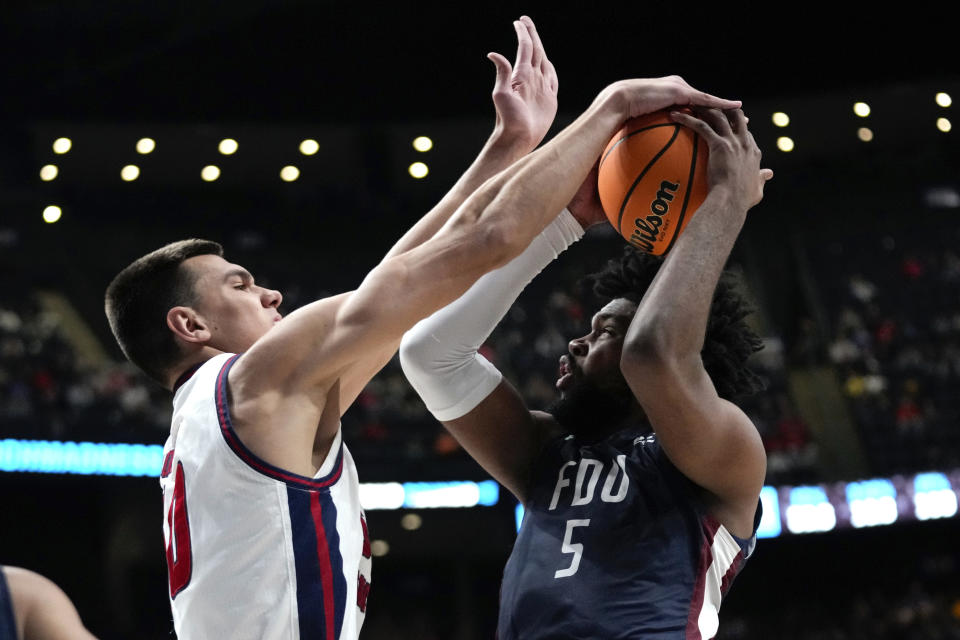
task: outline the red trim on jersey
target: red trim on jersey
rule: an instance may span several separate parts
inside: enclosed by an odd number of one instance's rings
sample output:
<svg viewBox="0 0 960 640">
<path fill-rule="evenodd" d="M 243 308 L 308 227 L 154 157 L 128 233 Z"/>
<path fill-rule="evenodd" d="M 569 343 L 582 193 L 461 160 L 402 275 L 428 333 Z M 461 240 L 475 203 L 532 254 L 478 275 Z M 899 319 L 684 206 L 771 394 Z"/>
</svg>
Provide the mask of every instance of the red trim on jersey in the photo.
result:
<svg viewBox="0 0 960 640">
<path fill-rule="evenodd" d="M 228 445 L 240 459 L 257 472 L 290 485 L 309 490 L 326 488 L 338 481 L 342 473 L 343 465 L 343 444 L 341 440 L 333 470 L 324 478 L 314 478 L 298 475 L 270 464 L 257 456 L 242 443 L 236 434 L 232 425 L 229 412 L 227 383 L 229 370 L 241 355 L 233 355 L 223 365 L 216 380 L 215 397 L 218 418 L 223 436 Z"/>
<path fill-rule="evenodd" d="M 744 561 L 744 553 L 742 548 L 735 557 L 730 567 L 724 575 L 721 582 L 721 596 L 725 596 L 729 590 L 735 577 L 736 577 Z"/>
<path fill-rule="evenodd" d="M 335 608 L 333 586 L 333 576 L 326 533 L 322 518 L 322 510 L 318 493 L 312 492 L 310 496 L 310 507 L 316 530 L 317 552 L 319 563 L 324 604 L 326 631 L 325 636 L 327 640 L 335 640 L 334 614 Z"/>
<path fill-rule="evenodd" d="M 161 472 L 160 477 L 164 478 L 168 477 L 172 469 L 173 458 L 175 450 L 171 449 L 166 455 L 163 463 Z"/>
<path fill-rule="evenodd" d="M 697 577 L 692 596 L 686 629 L 686 640 L 702 640 L 699 625 L 699 616 L 703 607 L 705 592 L 706 575 L 712 563 L 712 546 L 715 535 L 721 524 L 711 516 L 703 519 L 705 539 L 700 550 L 700 555 L 697 567 Z"/>
</svg>

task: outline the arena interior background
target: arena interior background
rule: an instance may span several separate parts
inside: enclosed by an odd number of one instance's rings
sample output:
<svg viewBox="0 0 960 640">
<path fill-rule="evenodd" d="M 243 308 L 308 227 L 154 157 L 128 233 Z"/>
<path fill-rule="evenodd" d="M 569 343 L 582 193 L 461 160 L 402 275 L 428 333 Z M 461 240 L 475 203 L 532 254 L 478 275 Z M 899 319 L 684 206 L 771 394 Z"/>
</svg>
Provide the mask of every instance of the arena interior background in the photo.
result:
<svg viewBox="0 0 960 640">
<path fill-rule="evenodd" d="M 766 440 L 770 462 L 766 537 L 723 607 L 720 638 L 960 638 L 960 603 L 957 502 L 960 491 L 960 164 L 953 101 L 960 97 L 955 24 L 945 15 L 839 4 L 701 5 L 666 3 L 362 3 L 263 1 L 149 3 L 108 1 L 96 3 L 34 2 L 0 8 L 0 116 L 0 497 L 0 563 L 30 567 L 56 580 L 73 598 L 90 629 L 103 638 L 171 638 L 160 517 L 161 498 L 148 448 L 88 453 L 35 442 L 163 444 L 170 398 L 122 364 L 102 314 L 102 291 L 119 266 L 167 241 L 194 236 L 222 241 L 230 257 L 285 294 L 285 309 L 356 285 L 397 237 L 450 186 L 480 148 L 493 123 L 491 49 L 513 58 L 513 18 L 532 15 L 560 77 L 560 110 L 554 132 L 579 113 L 606 83 L 620 78 L 678 73 L 699 89 L 742 100 L 774 178 L 730 259 L 754 302 L 767 348 L 756 364 L 769 382 L 769 393 L 745 406 Z M 492 638 L 500 573 L 515 532 L 515 505 L 506 493 L 480 485 L 387 484 L 370 487 L 370 528 L 378 547 L 365 638 Z M 422 409 L 393 363 L 343 421 L 364 483 L 483 482 L 487 479 Z M 592 301 L 576 289 L 577 279 L 619 251 L 622 240 L 597 229 L 530 287 L 486 349 L 536 403 L 549 401 L 557 354 L 583 326 Z M 218 150 L 226 138 L 238 143 L 231 155 Z M 209 164 L 219 169 L 212 182 L 200 176 Z M 412 145 L 422 135 L 433 143 L 423 152 Z M 420 179 L 410 175 L 414 162 L 428 169 Z M 302 153 L 303 140 L 316 140 L 315 153 Z M 777 111 L 789 116 L 786 127 L 773 123 Z"/>
</svg>

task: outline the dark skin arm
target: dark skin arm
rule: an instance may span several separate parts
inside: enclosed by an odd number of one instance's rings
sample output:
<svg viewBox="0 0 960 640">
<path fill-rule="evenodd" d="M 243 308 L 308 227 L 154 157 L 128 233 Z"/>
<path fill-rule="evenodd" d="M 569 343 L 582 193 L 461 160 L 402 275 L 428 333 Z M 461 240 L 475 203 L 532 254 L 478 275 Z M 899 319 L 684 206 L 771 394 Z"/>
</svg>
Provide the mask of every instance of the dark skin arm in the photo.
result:
<svg viewBox="0 0 960 640">
<path fill-rule="evenodd" d="M 772 171 L 760 168 L 760 152 L 747 127 L 747 119 L 739 109 L 727 112 L 711 109 L 697 111 L 695 115 L 676 113 L 671 117 L 677 122 L 693 129 L 708 142 L 710 154 L 708 173 L 711 192 L 672 249 L 639 306 L 625 338 L 620 368 L 654 429 L 666 455 L 681 472 L 707 492 L 712 513 L 734 534 L 746 538 L 751 534 L 758 496 L 765 476 L 766 456 L 759 434 L 749 418 L 734 404 L 719 397 L 700 357 L 713 293 L 727 258 L 746 219 L 747 211 L 762 199 L 764 183 L 772 177 Z"/>
</svg>

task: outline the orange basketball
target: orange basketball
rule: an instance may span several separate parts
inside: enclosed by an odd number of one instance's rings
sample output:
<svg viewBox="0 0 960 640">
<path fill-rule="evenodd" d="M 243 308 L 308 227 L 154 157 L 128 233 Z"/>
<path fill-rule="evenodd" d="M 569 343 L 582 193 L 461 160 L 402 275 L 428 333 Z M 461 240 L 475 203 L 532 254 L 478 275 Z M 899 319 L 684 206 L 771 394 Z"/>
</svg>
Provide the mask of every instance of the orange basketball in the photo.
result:
<svg viewBox="0 0 960 640">
<path fill-rule="evenodd" d="M 601 203 L 610 222 L 630 244 L 640 250 L 656 255 L 666 255 L 707 195 L 707 145 L 695 132 L 670 120 L 665 110 L 630 119 L 611 140 L 602 155 L 598 173 L 598 186 Z"/>
</svg>

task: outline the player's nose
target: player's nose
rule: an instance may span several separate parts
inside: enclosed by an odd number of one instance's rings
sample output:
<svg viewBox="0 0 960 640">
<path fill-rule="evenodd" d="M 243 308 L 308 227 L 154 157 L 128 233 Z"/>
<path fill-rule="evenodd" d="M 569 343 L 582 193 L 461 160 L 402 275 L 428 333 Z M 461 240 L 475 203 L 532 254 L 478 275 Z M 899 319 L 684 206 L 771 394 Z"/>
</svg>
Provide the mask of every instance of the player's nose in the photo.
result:
<svg viewBox="0 0 960 640">
<path fill-rule="evenodd" d="M 261 295 L 262 303 L 265 307 L 269 307 L 278 308 L 282 301 L 282 294 L 276 290 L 264 289 Z"/>
<path fill-rule="evenodd" d="M 582 356 L 587 354 L 587 346 L 585 337 L 579 337 L 571 340 L 568 344 L 568 349 L 571 354 L 575 356 Z"/>
</svg>

